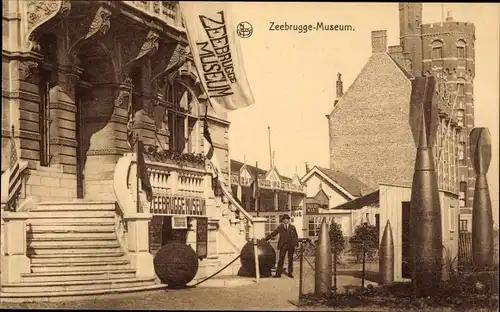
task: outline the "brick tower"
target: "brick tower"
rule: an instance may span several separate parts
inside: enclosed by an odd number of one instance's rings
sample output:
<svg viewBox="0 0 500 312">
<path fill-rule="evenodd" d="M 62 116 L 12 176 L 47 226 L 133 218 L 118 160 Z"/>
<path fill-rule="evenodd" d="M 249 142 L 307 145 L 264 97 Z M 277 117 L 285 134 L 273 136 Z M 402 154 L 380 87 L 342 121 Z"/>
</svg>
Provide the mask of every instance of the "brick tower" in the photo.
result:
<svg viewBox="0 0 500 312">
<path fill-rule="evenodd" d="M 389 52 L 393 58 L 413 76 L 433 75 L 437 78 L 440 116 L 440 126 L 438 130 L 435 154 L 439 176 L 439 184 L 440 188 L 459 195 L 461 219 L 465 220 L 470 219 L 474 188 L 474 174 L 468 153 L 468 136 L 474 125 L 473 81 L 475 70 L 474 52 L 475 32 L 475 26 L 471 23 L 454 21 L 449 12 L 445 21 L 428 24 L 421 24 L 422 16 L 422 3 L 399 3 L 400 25 L 400 46 L 389 47 Z"/>
</svg>

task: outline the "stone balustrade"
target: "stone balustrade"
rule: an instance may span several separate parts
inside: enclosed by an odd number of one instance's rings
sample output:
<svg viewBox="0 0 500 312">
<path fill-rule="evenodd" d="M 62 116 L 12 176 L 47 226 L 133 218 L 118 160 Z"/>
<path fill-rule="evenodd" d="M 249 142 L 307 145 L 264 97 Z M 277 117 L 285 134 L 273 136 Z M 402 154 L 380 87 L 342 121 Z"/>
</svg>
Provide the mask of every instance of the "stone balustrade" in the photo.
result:
<svg viewBox="0 0 500 312">
<path fill-rule="evenodd" d="M 207 174 L 205 170 L 199 168 L 183 167 L 177 166 L 179 165 L 147 161 L 147 167 L 153 192 L 153 201 L 151 205 L 150 212 L 154 214 L 166 214 L 189 215 L 193 216 L 206 214 L 205 178 Z"/>
</svg>

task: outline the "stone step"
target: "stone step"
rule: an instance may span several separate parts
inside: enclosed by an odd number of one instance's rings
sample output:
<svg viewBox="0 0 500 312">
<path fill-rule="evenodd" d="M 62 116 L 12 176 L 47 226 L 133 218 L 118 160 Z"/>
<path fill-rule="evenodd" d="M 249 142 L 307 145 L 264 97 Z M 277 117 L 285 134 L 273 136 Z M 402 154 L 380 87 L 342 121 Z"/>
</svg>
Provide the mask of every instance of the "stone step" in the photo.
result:
<svg viewBox="0 0 500 312">
<path fill-rule="evenodd" d="M 32 238 L 28 238 L 28 247 L 37 248 L 43 247 L 66 248 L 78 248 L 81 246 L 99 246 L 108 247 L 119 246 L 116 237 L 112 238 L 81 238 L 75 239 L 70 237 L 66 237 L 62 237 L 52 238 L 48 240 L 43 238 L 42 239 Z"/>
<path fill-rule="evenodd" d="M 33 273 L 44 272 L 63 272 L 86 271 L 115 270 L 118 269 L 128 269 L 129 267 L 130 261 L 122 259 L 105 261 L 83 262 L 70 262 L 48 263 L 37 263 L 31 265 L 31 269 Z"/>
<path fill-rule="evenodd" d="M 114 229 L 107 229 L 104 231 L 57 231 L 29 231 L 29 236 L 28 240 L 34 241 L 45 240 L 59 240 L 62 238 L 75 240 L 108 239 L 117 239 Z"/>
<path fill-rule="evenodd" d="M 80 217 L 76 215 L 72 217 L 30 217 L 27 221 L 28 226 L 32 225 L 39 226 L 37 225 L 55 224 L 64 225 L 78 223 L 92 223 L 95 225 L 113 222 L 114 225 L 115 221 L 115 218 L 107 217 Z"/>
<path fill-rule="evenodd" d="M 154 278 L 129 278 L 125 279 L 98 280 L 80 281 L 68 281 L 46 282 L 18 283 L 2 284 L 2 293 L 45 293 L 47 297 L 49 292 L 78 292 L 92 290 L 108 290 L 124 288 L 141 287 L 152 285 L 155 283 Z"/>
<path fill-rule="evenodd" d="M 86 218 L 113 218 L 117 215 L 114 211 L 110 211 L 104 210 L 106 211 L 97 210 L 99 211 L 85 210 L 55 210 L 53 211 L 32 211 L 28 212 L 28 219 L 74 219 L 79 218 L 77 219 Z"/>
<path fill-rule="evenodd" d="M 81 221 L 79 222 L 75 220 L 67 221 L 69 220 L 61 220 L 64 222 L 54 222 L 52 219 L 45 223 L 39 222 L 42 220 L 36 220 L 36 222 L 32 222 L 35 220 L 28 220 L 28 229 L 32 230 L 43 231 L 51 231 L 49 230 L 58 231 L 63 231 L 72 230 L 74 231 L 85 230 L 89 231 L 94 230 L 109 229 L 114 230 L 115 226 L 115 219 L 106 219 L 103 221 L 99 222 L 99 220 L 93 219 L 86 219 L 89 221 Z"/>
<path fill-rule="evenodd" d="M 46 202 L 38 203 L 34 210 L 36 212 L 61 211 L 115 211 L 116 209 L 116 203 L 112 201 L 97 201 L 93 202 L 77 201 L 71 201 L 69 202 Z"/>
<path fill-rule="evenodd" d="M 89 254 L 100 253 L 104 251 L 117 253 L 122 252 L 119 244 L 115 240 L 114 244 L 101 245 L 89 244 L 81 244 L 77 246 L 71 245 L 61 246 L 56 243 L 51 245 L 32 246 L 28 246 L 27 251 L 28 256 L 35 255 L 52 255 L 75 254 L 81 254 L 85 253 Z"/>
<path fill-rule="evenodd" d="M 21 274 L 23 283 L 42 282 L 72 281 L 102 280 L 103 279 L 116 279 L 135 278 L 135 270 L 131 269 L 118 269 L 114 270 L 107 270 L 85 271 L 57 272 L 42 272 Z"/>
<path fill-rule="evenodd" d="M 88 253 L 56 254 L 44 254 L 32 255 L 30 256 L 32 264 L 59 263 L 85 262 L 89 263 L 101 261 L 111 261 L 119 259 L 126 254 L 122 252 L 107 252 L 103 251 L 98 253 Z"/>
<path fill-rule="evenodd" d="M 144 282 L 137 286 L 95 290 L 74 291 L 48 292 L 22 292 L 12 293 L 0 292 L 0 303 L 7 303 L 46 302 L 66 302 L 70 300 L 74 301 L 94 299 L 109 299 L 106 295 L 113 294 L 136 294 L 140 292 L 166 289 L 168 285 L 157 283 L 153 280 Z"/>
</svg>

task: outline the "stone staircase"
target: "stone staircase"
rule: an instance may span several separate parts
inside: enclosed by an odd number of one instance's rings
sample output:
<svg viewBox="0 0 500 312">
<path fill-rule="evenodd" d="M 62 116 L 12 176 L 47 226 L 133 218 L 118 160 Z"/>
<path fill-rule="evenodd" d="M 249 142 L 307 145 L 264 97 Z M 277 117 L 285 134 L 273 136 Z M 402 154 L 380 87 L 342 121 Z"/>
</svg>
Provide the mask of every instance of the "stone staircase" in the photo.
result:
<svg viewBox="0 0 500 312">
<path fill-rule="evenodd" d="M 27 222 L 27 255 L 31 261 L 31 272 L 22 274 L 20 283 L 2 284 L 2 297 L 21 297 L 30 294 L 32 298 L 41 297 L 51 297 L 118 292 L 133 291 L 158 287 L 155 278 L 136 278 L 136 271 L 130 268 L 130 263 L 118 238 L 116 230 L 116 204 L 112 202 L 87 202 L 76 201 L 63 203 L 41 203 L 29 213 L 29 218 Z"/>
</svg>

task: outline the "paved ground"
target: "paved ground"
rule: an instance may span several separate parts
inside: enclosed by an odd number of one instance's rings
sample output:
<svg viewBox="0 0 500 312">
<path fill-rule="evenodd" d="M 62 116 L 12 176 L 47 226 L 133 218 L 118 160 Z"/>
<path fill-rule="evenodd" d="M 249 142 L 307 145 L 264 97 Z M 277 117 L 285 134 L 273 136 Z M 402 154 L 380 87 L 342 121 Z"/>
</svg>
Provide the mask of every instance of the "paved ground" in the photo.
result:
<svg viewBox="0 0 500 312">
<path fill-rule="evenodd" d="M 184 310 L 188 309 L 199 310 L 297 310 L 293 303 L 297 302 L 299 291 L 298 262 L 295 269 L 296 278 L 292 279 L 285 276 L 279 279 L 271 278 L 263 278 L 259 284 L 255 283 L 244 286 L 222 287 L 210 287 L 202 284 L 195 288 L 180 290 L 164 290 L 132 294 L 111 295 L 104 299 L 89 300 L 74 302 L 66 302 L 27 304 L 1 304 L 0 308 L 42 308 L 65 309 L 101 309 L 105 310 L 136 309 L 159 310 Z M 361 285 L 361 279 L 352 276 L 352 268 L 339 268 L 339 275 L 337 279 L 339 289 L 343 285 Z M 305 263 L 304 278 L 304 292 L 314 291 L 314 274 L 309 265 Z"/>
</svg>

